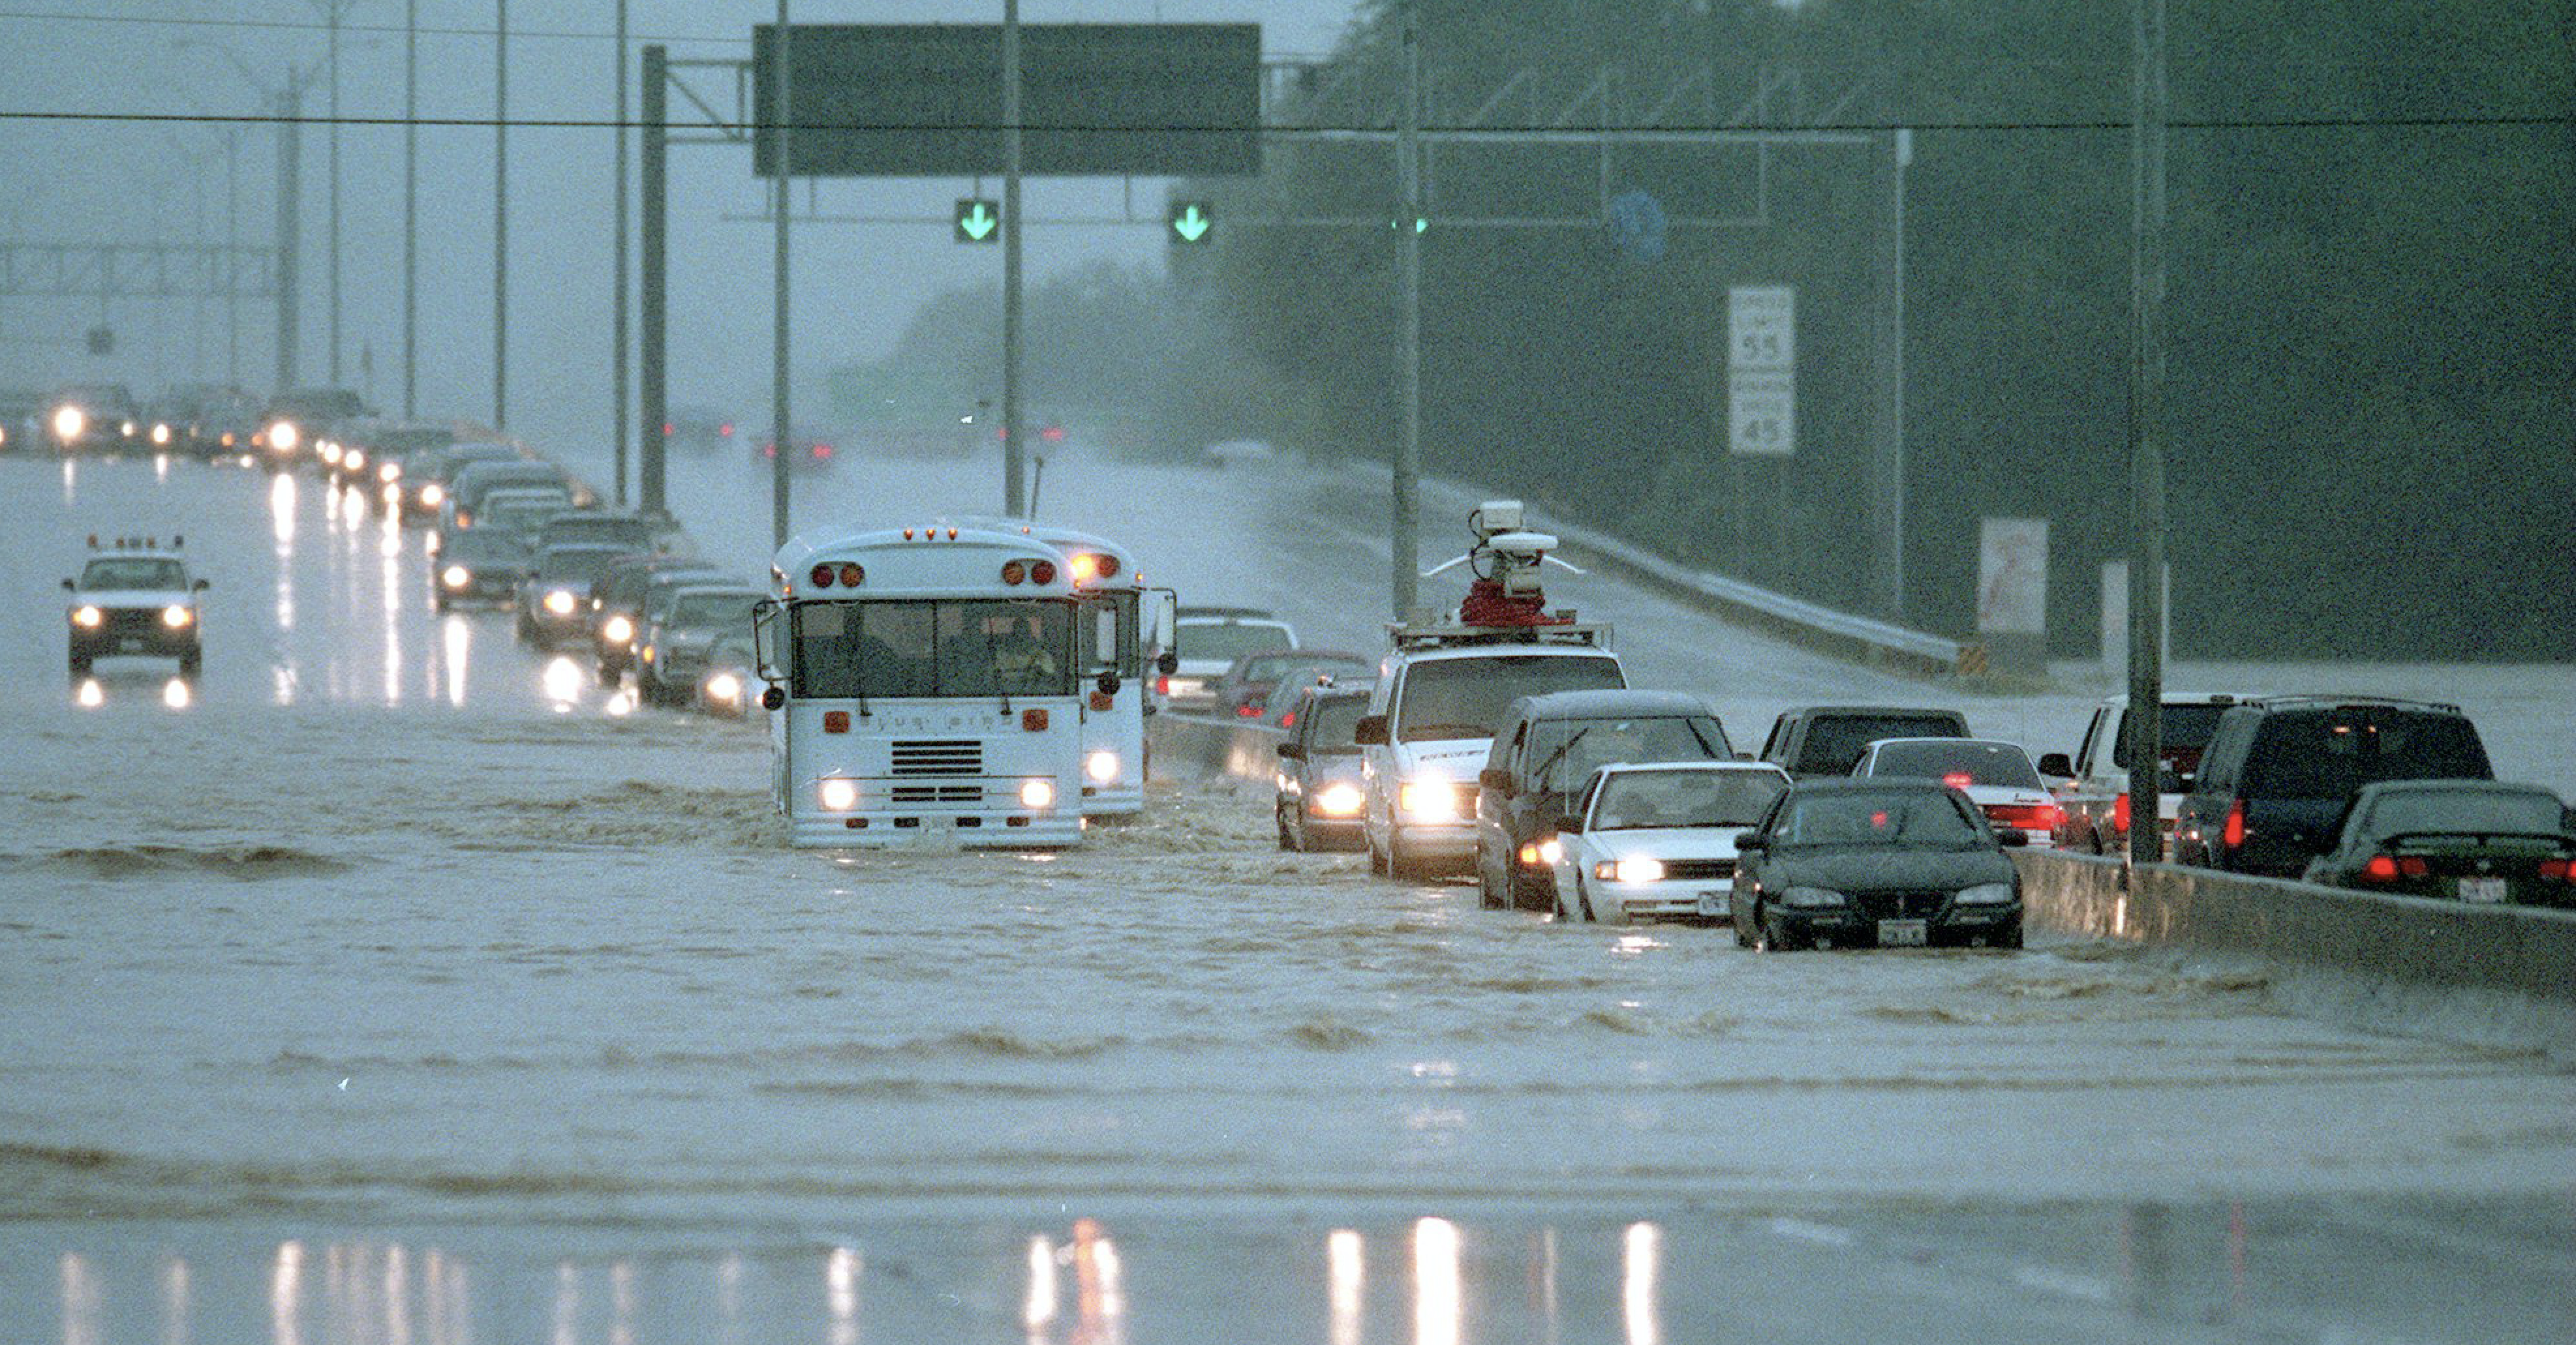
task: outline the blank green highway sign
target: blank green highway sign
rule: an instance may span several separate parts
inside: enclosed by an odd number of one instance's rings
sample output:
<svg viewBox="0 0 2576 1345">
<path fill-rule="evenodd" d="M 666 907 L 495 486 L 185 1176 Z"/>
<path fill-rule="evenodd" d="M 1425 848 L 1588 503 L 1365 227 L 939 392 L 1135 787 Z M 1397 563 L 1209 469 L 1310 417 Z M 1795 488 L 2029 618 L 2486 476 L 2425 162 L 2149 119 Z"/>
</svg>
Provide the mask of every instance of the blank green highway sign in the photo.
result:
<svg viewBox="0 0 2576 1345">
<path fill-rule="evenodd" d="M 990 199 L 977 198 L 957 200 L 953 220 L 955 241 L 965 243 L 990 243 L 998 240 L 1001 216 L 998 204 Z"/>
<path fill-rule="evenodd" d="M 1172 201 L 1168 206 L 1167 221 L 1173 242 L 1180 244 L 1203 244 L 1210 240 L 1213 224 L 1213 212 L 1209 202 L 1202 200 Z"/>
</svg>

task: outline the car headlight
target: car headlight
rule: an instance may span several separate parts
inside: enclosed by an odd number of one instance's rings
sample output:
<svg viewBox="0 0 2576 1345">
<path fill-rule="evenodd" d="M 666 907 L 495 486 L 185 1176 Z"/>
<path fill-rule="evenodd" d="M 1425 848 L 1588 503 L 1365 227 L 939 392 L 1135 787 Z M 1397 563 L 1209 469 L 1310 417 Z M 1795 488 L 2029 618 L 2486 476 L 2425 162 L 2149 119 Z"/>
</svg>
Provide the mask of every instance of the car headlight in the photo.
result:
<svg viewBox="0 0 2576 1345">
<path fill-rule="evenodd" d="M 351 471 L 357 471 L 363 469 L 367 460 L 363 451 L 355 449 L 348 449 L 345 453 L 343 463 L 344 467 Z"/>
<path fill-rule="evenodd" d="M 103 610 L 94 605 L 84 605 L 75 609 L 71 614 L 71 620 L 75 626 L 88 630 L 94 630 L 103 626 L 104 616 Z"/>
<path fill-rule="evenodd" d="M 543 600 L 543 605 L 546 611 L 558 617 L 570 617 L 575 609 L 575 599 L 569 590 L 560 588 L 549 591 Z"/>
<path fill-rule="evenodd" d="M 1959 905 L 1997 905 L 2008 904 L 2015 899 L 2012 886 L 2008 883 L 1989 883 L 1968 887 L 1958 892 L 1955 899 Z"/>
<path fill-rule="evenodd" d="M 1783 905 L 1799 908 L 1827 908 L 1843 906 L 1846 902 L 1845 896 L 1838 892 L 1821 888 L 1792 886 L 1784 891 L 1781 898 Z"/>
<path fill-rule="evenodd" d="M 1563 845 L 1559 837 L 1551 836 L 1523 844 L 1517 852 L 1520 864 L 1529 867 L 1554 866 L 1563 856 Z"/>
<path fill-rule="evenodd" d="M 1094 784 L 1105 785 L 1115 780 L 1119 772 L 1119 761 L 1115 752 L 1102 748 L 1087 754 L 1084 765 L 1084 773 Z"/>
<path fill-rule="evenodd" d="M 301 437 L 299 428 L 292 421 L 280 420 L 272 423 L 267 430 L 267 440 L 270 447 L 277 452 L 291 452 L 299 445 Z"/>
<path fill-rule="evenodd" d="M 1339 781 L 1326 786 L 1314 796 L 1313 809 L 1318 815 L 1330 817 L 1352 817 L 1360 814 L 1364 806 L 1364 793 L 1360 788 L 1346 781 Z"/>
<path fill-rule="evenodd" d="M 828 811 L 845 812 L 855 808 L 858 800 L 858 790 L 854 781 L 841 778 L 827 778 L 818 783 L 818 800 L 822 808 Z"/>
<path fill-rule="evenodd" d="M 52 428 L 57 438 L 66 441 L 77 439 L 85 433 L 88 425 L 87 415 L 81 408 L 74 406 L 65 406 L 58 409 L 52 418 Z"/>
<path fill-rule="evenodd" d="M 168 424 L 156 422 L 152 427 L 150 434 L 150 441 L 157 446 L 166 446 L 171 442 L 172 432 Z"/>
<path fill-rule="evenodd" d="M 1456 786 L 1443 778 L 1418 781 L 1405 781 L 1399 788 L 1398 805 L 1409 821 L 1430 823 L 1455 822 L 1460 816 Z"/>
<path fill-rule="evenodd" d="M 1607 861 L 1596 865 L 1595 874 L 1600 880 L 1639 884 L 1659 882 L 1665 878 L 1665 866 L 1660 860 L 1645 856 L 1629 856 L 1613 861 Z"/>
<path fill-rule="evenodd" d="M 378 470 L 378 475 L 380 480 L 386 483 L 398 481 L 402 474 L 402 468 L 399 463 L 391 462 L 380 463 Z"/>
<path fill-rule="evenodd" d="M 130 420 L 121 421 L 120 432 L 124 437 L 133 437 L 139 429 L 137 422 Z"/>
<path fill-rule="evenodd" d="M 319 441 L 317 449 L 318 456 L 326 463 L 337 465 L 342 459 L 342 449 L 336 442 L 328 440 Z"/>
<path fill-rule="evenodd" d="M 603 625 L 601 631 L 602 638 L 609 643 L 622 645 L 630 641 L 635 633 L 632 621 L 626 615 L 616 615 L 610 617 Z"/>
<path fill-rule="evenodd" d="M 419 497 L 423 506 L 429 508 L 438 507 L 445 500 L 445 491 L 438 482 L 430 482 L 420 488 Z"/>
<path fill-rule="evenodd" d="M 194 610 L 186 605 L 174 604 L 163 607 L 161 618 L 164 625 L 173 629 L 182 629 L 191 624 L 195 618 Z"/>
<path fill-rule="evenodd" d="M 702 690 L 709 701 L 729 705 L 740 705 L 743 693 L 742 679 L 731 671 L 714 673 L 706 679 Z"/>
<path fill-rule="evenodd" d="M 442 581 L 446 587 L 452 590 L 464 589 L 472 580 L 472 573 L 464 565 L 450 565 L 442 573 Z"/>
<path fill-rule="evenodd" d="M 1056 801 L 1056 787 L 1052 780 L 1037 778 L 1024 781 L 1017 795 L 1022 806 L 1033 810 L 1051 808 Z"/>
</svg>

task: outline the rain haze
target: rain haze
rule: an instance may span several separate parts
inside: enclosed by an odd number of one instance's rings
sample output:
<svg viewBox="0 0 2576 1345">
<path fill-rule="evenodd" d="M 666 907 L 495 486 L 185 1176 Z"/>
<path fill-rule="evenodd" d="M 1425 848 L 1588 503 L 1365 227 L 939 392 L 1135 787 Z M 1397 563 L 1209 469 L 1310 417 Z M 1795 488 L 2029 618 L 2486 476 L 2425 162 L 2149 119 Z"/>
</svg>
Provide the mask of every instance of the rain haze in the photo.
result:
<svg viewBox="0 0 2576 1345">
<path fill-rule="evenodd" d="M 792 118 L 791 143 L 854 170 L 789 183 L 787 433 L 777 434 L 774 182 L 755 174 L 758 3 L 96 0 L 0 10 L 0 804 L 0 1343 L 557 1341 L 1494 1342 L 1757 1340 L 2542 1341 L 2576 1336 L 2576 548 L 2576 52 L 2566 5 L 1804 0 L 1025 0 L 1023 136 L 1004 136 L 1003 0 L 793 1 L 792 79 L 847 101 Z M 669 59 L 663 304 L 649 303 L 646 52 Z"/>
</svg>

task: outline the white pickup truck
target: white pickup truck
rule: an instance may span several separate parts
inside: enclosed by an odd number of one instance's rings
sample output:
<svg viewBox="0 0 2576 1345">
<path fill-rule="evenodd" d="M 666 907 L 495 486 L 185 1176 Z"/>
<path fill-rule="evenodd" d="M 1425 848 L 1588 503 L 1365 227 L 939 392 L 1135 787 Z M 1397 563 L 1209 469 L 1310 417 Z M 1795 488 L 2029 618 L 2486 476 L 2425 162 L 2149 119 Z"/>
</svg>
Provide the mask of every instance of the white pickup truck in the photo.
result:
<svg viewBox="0 0 2576 1345">
<path fill-rule="evenodd" d="M 2128 702 L 2126 695 L 2113 695 L 2098 702 L 2072 760 L 2062 753 L 2043 754 L 2037 767 L 2058 798 L 2064 814 L 2055 835 L 2056 846 L 2090 854 L 2125 854 L 2130 818 L 2128 758 L 2124 748 Z M 2170 831 L 2221 713 L 2242 698 L 2231 694 L 2175 693 L 2163 698 L 2160 737 L 2164 764 L 2157 816 L 2169 851 Z"/>
</svg>

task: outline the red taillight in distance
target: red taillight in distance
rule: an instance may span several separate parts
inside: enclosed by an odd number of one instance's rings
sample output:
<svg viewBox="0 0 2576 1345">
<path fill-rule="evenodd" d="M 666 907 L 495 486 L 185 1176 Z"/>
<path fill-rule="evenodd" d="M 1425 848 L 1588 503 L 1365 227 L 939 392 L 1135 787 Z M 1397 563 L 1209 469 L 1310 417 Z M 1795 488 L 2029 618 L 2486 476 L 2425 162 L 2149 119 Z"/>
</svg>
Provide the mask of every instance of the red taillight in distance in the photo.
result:
<svg viewBox="0 0 2576 1345">
<path fill-rule="evenodd" d="M 2363 875 L 2371 880 L 2391 881 L 2401 877 L 2423 877 L 2429 874 L 2428 861 L 2421 857 L 2397 857 L 2383 854 L 2374 856 L 2364 864 Z"/>
</svg>

